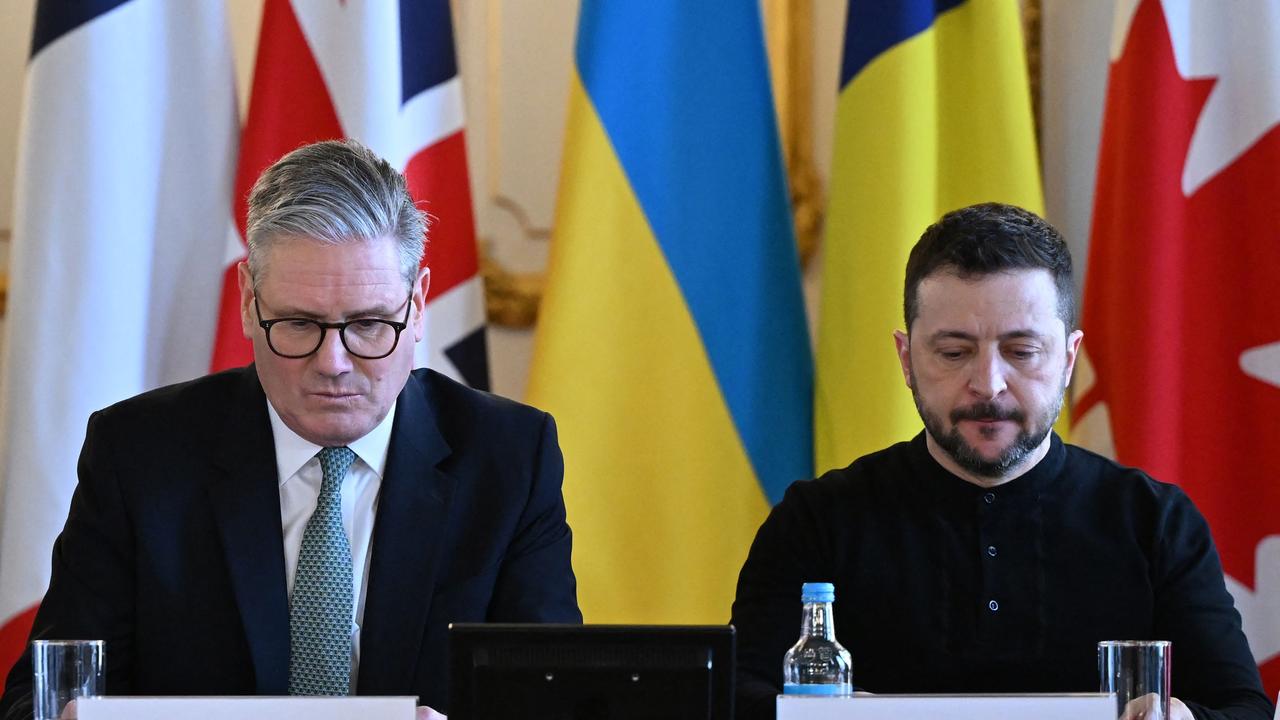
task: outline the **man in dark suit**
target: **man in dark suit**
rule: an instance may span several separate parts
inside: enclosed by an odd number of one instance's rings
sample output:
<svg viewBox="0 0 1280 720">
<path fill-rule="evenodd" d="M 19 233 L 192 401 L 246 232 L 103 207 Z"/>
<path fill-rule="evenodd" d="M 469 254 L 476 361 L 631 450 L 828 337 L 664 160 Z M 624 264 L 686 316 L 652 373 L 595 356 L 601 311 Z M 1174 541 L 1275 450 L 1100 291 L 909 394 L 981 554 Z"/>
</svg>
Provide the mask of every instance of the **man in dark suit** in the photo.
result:
<svg viewBox="0 0 1280 720">
<path fill-rule="evenodd" d="M 105 638 L 108 694 L 394 694 L 417 695 L 423 704 L 447 711 L 446 631 L 450 621 L 580 622 L 561 487 L 563 467 L 552 418 L 544 412 L 467 388 L 429 370 L 413 370 L 413 344 L 421 339 L 428 270 L 419 270 L 425 225 L 398 172 L 357 143 L 326 142 L 300 148 L 267 169 L 250 194 L 248 260 L 239 267 L 243 329 L 253 343 L 255 365 L 136 396 L 90 417 L 69 518 L 54 547 L 51 583 L 35 621 L 32 638 Z M 31 717 L 31 666 L 29 650 L 10 673 L 0 705 L 3 719 Z"/>
</svg>

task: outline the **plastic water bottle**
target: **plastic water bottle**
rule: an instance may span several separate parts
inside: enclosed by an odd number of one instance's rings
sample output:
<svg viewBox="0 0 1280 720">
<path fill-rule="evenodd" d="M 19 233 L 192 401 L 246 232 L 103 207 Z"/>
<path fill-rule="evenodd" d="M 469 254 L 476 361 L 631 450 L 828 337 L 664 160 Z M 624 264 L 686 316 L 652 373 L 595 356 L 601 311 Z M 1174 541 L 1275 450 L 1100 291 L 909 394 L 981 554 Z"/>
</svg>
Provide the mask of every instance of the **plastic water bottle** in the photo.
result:
<svg viewBox="0 0 1280 720">
<path fill-rule="evenodd" d="M 852 694 L 850 653 L 836 641 L 833 618 L 834 586 L 830 583 L 804 583 L 802 592 L 803 612 L 800 640 L 784 655 L 784 694 L 836 696 L 847 696 Z"/>
</svg>

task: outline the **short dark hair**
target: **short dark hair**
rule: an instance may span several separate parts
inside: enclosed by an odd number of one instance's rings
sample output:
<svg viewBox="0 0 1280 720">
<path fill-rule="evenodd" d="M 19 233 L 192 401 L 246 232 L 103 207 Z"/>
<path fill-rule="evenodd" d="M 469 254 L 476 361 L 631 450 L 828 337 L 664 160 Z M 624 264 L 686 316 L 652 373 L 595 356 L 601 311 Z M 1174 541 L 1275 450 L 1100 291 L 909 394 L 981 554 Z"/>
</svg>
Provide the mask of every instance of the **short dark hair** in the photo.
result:
<svg viewBox="0 0 1280 720">
<path fill-rule="evenodd" d="M 925 278 L 937 272 L 948 272 L 965 279 L 1018 270 L 1043 269 L 1051 273 L 1058 296 L 1058 313 L 1069 333 L 1077 328 L 1077 308 L 1071 256 L 1067 245 L 1059 232 L 1041 217 L 1020 207 L 998 203 L 981 203 L 949 212 L 925 231 L 910 252 L 906 268 L 904 292 L 904 316 L 908 333 L 918 314 L 918 287 Z"/>
</svg>

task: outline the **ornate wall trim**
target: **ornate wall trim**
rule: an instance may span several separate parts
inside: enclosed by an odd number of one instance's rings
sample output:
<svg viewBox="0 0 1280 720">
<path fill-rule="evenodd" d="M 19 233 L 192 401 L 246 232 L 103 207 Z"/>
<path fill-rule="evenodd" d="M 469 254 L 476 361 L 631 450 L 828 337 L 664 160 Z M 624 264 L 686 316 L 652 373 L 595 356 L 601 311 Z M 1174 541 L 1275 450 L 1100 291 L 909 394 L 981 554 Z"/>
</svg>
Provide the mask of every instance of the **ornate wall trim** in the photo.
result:
<svg viewBox="0 0 1280 720">
<path fill-rule="evenodd" d="M 813 48 L 813 10 L 811 0 L 764 0 L 762 7 L 775 102 L 788 176 L 796 238 L 802 264 L 806 264 L 818 246 L 825 207 L 824 189 L 813 160 L 813 79 L 814 71 Z"/>
<path fill-rule="evenodd" d="M 514 272 L 506 268 L 494 258 L 489 250 L 491 242 L 485 237 L 481 242 L 480 272 L 484 282 L 486 303 L 486 313 L 490 323 L 509 328 L 530 328 L 536 324 L 538 309 L 545 285 L 545 271 L 529 272 Z M 550 228 L 534 225 L 525 209 L 513 199 L 501 194 L 495 194 L 490 197 L 490 202 L 510 215 L 516 222 L 523 238 L 547 242 L 551 234 Z"/>
</svg>

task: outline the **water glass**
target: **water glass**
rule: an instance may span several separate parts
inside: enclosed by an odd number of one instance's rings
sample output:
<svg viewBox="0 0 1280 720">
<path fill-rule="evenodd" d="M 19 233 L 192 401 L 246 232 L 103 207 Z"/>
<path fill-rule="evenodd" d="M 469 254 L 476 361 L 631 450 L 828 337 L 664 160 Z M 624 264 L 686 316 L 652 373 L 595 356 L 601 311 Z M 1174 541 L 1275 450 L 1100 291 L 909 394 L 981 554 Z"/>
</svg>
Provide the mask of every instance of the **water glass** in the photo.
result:
<svg viewBox="0 0 1280 720">
<path fill-rule="evenodd" d="M 101 640 L 35 640 L 32 644 L 34 720 L 73 720 L 76 716 L 73 701 L 78 698 L 103 695 L 105 687 L 105 643 Z"/>
<path fill-rule="evenodd" d="M 1098 657 L 1101 692 L 1115 694 L 1117 701 L 1117 716 L 1123 720 L 1168 720 L 1170 707 L 1171 645 L 1169 641 L 1104 641 L 1098 643 Z"/>
</svg>

